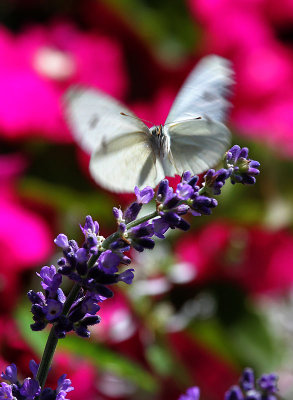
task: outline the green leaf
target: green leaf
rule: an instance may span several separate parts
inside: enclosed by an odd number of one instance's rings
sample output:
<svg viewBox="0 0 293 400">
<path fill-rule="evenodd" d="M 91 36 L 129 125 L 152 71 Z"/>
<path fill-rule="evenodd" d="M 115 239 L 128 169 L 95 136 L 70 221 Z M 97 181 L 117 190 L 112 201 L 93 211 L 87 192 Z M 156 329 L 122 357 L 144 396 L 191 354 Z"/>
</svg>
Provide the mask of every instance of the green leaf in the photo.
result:
<svg viewBox="0 0 293 400">
<path fill-rule="evenodd" d="M 280 354 L 280 348 L 269 331 L 266 322 L 262 316 L 252 311 L 246 311 L 241 314 L 240 318 L 230 324 L 226 325 L 222 323 L 216 318 L 203 321 L 194 322 L 189 328 L 189 331 L 194 337 L 227 361 L 240 366 L 250 366 L 255 368 L 261 372 L 273 369 L 277 366 L 282 354 Z"/>
<path fill-rule="evenodd" d="M 260 315 L 252 311 L 251 312 L 244 314 L 234 327 L 230 327 L 229 334 L 231 343 L 240 360 L 243 365 L 251 365 L 261 371 L 267 371 L 276 367 L 282 356 L 280 350 L 280 346 L 277 345 L 269 331 L 265 319 Z"/>
<path fill-rule="evenodd" d="M 142 389 L 152 393 L 158 390 L 158 385 L 154 377 L 139 364 L 109 349 L 102 344 L 78 337 L 72 335 L 59 343 L 59 349 L 67 350 L 74 354 L 87 358 L 100 369 L 110 372 L 122 378 L 124 378 L 134 383 Z"/>
<path fill-rule="evenodd" d="M 191 325 L 188 330 L 192 335 L 194 337 L 225 360 L 233 363 L 237 362 L 237 358 L 234 349 L 233 345 L 231 344 L 229 336 L 226 331 L 218 320 L 216 318 L 212 319 L 199 321 Z"/>
</svg>

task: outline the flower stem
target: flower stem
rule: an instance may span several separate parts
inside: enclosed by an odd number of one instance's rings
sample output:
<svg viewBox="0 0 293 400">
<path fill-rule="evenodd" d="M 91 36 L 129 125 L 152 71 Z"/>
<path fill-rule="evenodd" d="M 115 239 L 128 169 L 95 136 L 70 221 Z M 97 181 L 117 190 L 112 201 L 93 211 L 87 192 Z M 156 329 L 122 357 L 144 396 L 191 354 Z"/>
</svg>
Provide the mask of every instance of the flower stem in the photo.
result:
<svg viewBox="0 0 293 400">
<path fill-rule="evenodd" d="M 37 378 L 42 389 L 44 387 L 47 377 L 52 361 L 54 353 L 55 352 L 58 341 L 58 339 L 55 333 L 54 326 L 53 326 L 48 337 L 47 341 L 42 358 L 41 362 L 39 366 L 36 378 Z"/>
<path fill-rule="evenodd" d="M 140 224 L 156 217 L 157 215 L 158 217 L 158 212 L 156 211 L 153 212 L 145 216 L 135 220 L 131 222 L 126 225 L 126 228 L 129 229 L 136 226 Z M 109 236 L 103 241 L 102 246 L 106 249 L 108 248 L 112 241 L 113 241 L 119 237 L 120 235 L 121 234 L 117 231 Z"/>
<path fill-rule="evenodd" d="M 58 337 L 56 336 L 54 326 L 52 326 L 44 351 L 41 362 L 38 369 L 37 375 L 37 379 L 42 389 L 44 387 L 47 377 L 57 345 L 58 341 Z M 63 310 L 63 314 L 66 315 L 68 312 L 71 306 L 75 300 L 78 294 L 80 289 L 80 285 L 76 284 L 72 288 L 65 302 Z"/>
</svg>

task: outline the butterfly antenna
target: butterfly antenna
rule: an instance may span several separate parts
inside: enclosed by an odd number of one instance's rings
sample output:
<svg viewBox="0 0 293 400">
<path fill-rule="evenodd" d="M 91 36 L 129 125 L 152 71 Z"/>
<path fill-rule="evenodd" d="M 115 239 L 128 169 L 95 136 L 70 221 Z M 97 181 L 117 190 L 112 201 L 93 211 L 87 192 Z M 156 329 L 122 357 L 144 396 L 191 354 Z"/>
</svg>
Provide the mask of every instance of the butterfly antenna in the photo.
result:
<svg viewBox="0 0 293 400">
<path fill-rule="evenodd" d="M 187 119 L 185 119 L 181 121 L 176 121 L 179 122 L 184 122 L 194 120 L 200 120 L 204 118 L 200 116 L 199 117 L 195 117 Z M 164 124 L 164 126 L 170 125 L 175 123 L 173 122 L 175 121 Z"/>
<path fill-rule="evenodd" d="M 131 118 L 136 119 L 140 121 L 146 122 L 152 125 L 154 125 L 153 123 L 147 120 L 139 118 L 139 117 L 134 116 L 127 114 L 123 112 L 121 112 L 119 113 L 123 116 L 126 116 Z"/>
</svg>

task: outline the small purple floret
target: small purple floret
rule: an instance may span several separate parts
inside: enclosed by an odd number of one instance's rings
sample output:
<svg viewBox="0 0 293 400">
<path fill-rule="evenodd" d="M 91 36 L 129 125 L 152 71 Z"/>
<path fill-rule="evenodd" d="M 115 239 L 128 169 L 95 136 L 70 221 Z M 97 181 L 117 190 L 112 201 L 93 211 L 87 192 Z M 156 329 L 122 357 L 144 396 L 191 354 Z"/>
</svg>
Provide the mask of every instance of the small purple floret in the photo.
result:
<svg viewBox="0 0 293 400">
<path fill-rule="evenodd" d="M 100 256 L 98 260 L 98 267 L 106 273 L 112 274 L 117 272 L 118 271 L 118 267 L 120 263 L 120 256 L 114 253 L 110 250 L 105 250 Z"/>
<path fill-rule="evenodd" d="M 136 186 L 135 185 L 134 191 L 137 199 L 137 203 L 142 204 L 146 204 L 150 202 L 153 199 L 154 195 L 154 190 L 149 186 L 147 186 L 140 191 L 138 187 Z"/>
<path fill-rule="evenodd" d="M 2 378 L 10 382 L 11 383 L 17 383 L 17 368 L 15 364 L 13 362 L 12 364 L 6 367 L 5 373 L 2 372 L 1 375 Z"/>
<path fill-rule="evenodd" d="M 245 400 L 244 396 L 241 390 L 238 386 L 234 386 L 228 390 L 225 394 L 225 400 Z"/>
<path fill-rule="evenodd" d="M 25 399 L 28 400 L 33 400 L 40 394 L 41 390 L 41 389 L 38 382 L 34 379 L 30 378 L 26 378 L 24 381 L 22 386 L 20 390 L 21 395 L 25 396 Z"/>
<path fill-rule="evenodd" d="M 134 278 L 134 269 L 128 269 L 123 272 L 119 274 L 118 281 L 121 281 L 127 284 L 131 284 Z"/>
<path fill-rule="evenodd" d="M 59 234 L 54 241 L 55 244 L 59 247 L 63 249 L 67 249 L 69 246 L 69 244 L 67 236 L 63 234 Z"/>
<path fill-rule="evenodd" d="M 254 370 L 253 372 L 252 368 L 245 368 L 242 373 L 242 375 L 240 379 L 240 386 L 241 386 L 243 390 L 247 391 L 248 390 L 254 389 L 255 383 Z"/>
<path fill-rule="evenodd" d="M 199 400 L 200 396 L 200 389 L 198 387 L 194 386 L 187 389 L 186 394 L 181 395 L 178 400 Z"/>
<path fill-rule="evenodd" d="M 12 386 L 4 382 L 1 383 L 0 392 L 0 399 L 13 400 L 15 400 L 15 398 L 12 392 Z"/>
<path fill-rule="evenodd" d="M 50 321 L 54 320 L 60 316 L 62 312 L 63 308 L 63 304 L 56 300 L 52 299 L 48 299 L 47 302 L 47 304 L 43 309 L 44 312 L 47 320 Z"/>
</svg>

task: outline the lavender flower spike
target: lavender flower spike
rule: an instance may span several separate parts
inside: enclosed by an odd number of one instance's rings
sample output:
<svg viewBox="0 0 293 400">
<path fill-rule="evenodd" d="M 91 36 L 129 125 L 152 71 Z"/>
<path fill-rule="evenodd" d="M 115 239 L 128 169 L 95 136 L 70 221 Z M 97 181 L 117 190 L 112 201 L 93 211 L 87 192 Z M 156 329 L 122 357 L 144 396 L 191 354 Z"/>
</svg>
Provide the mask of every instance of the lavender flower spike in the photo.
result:
<svg viewBox="0 0 293 400">
<path fill-rule="evenodd" d="M 234 145 L 226 154 L 225 163 L 225 167 L 230 170 L 231 174 L 231 183 L 233 184 L 237 183 L 248 184 L 254 184 L 256 180 L 255 176 L 260 173 L 259 169 L 260 163 L 254 160 L 248 159 L 248 150 L 246 147 L 242 148 L 238 145 Z"/>
</svg>

